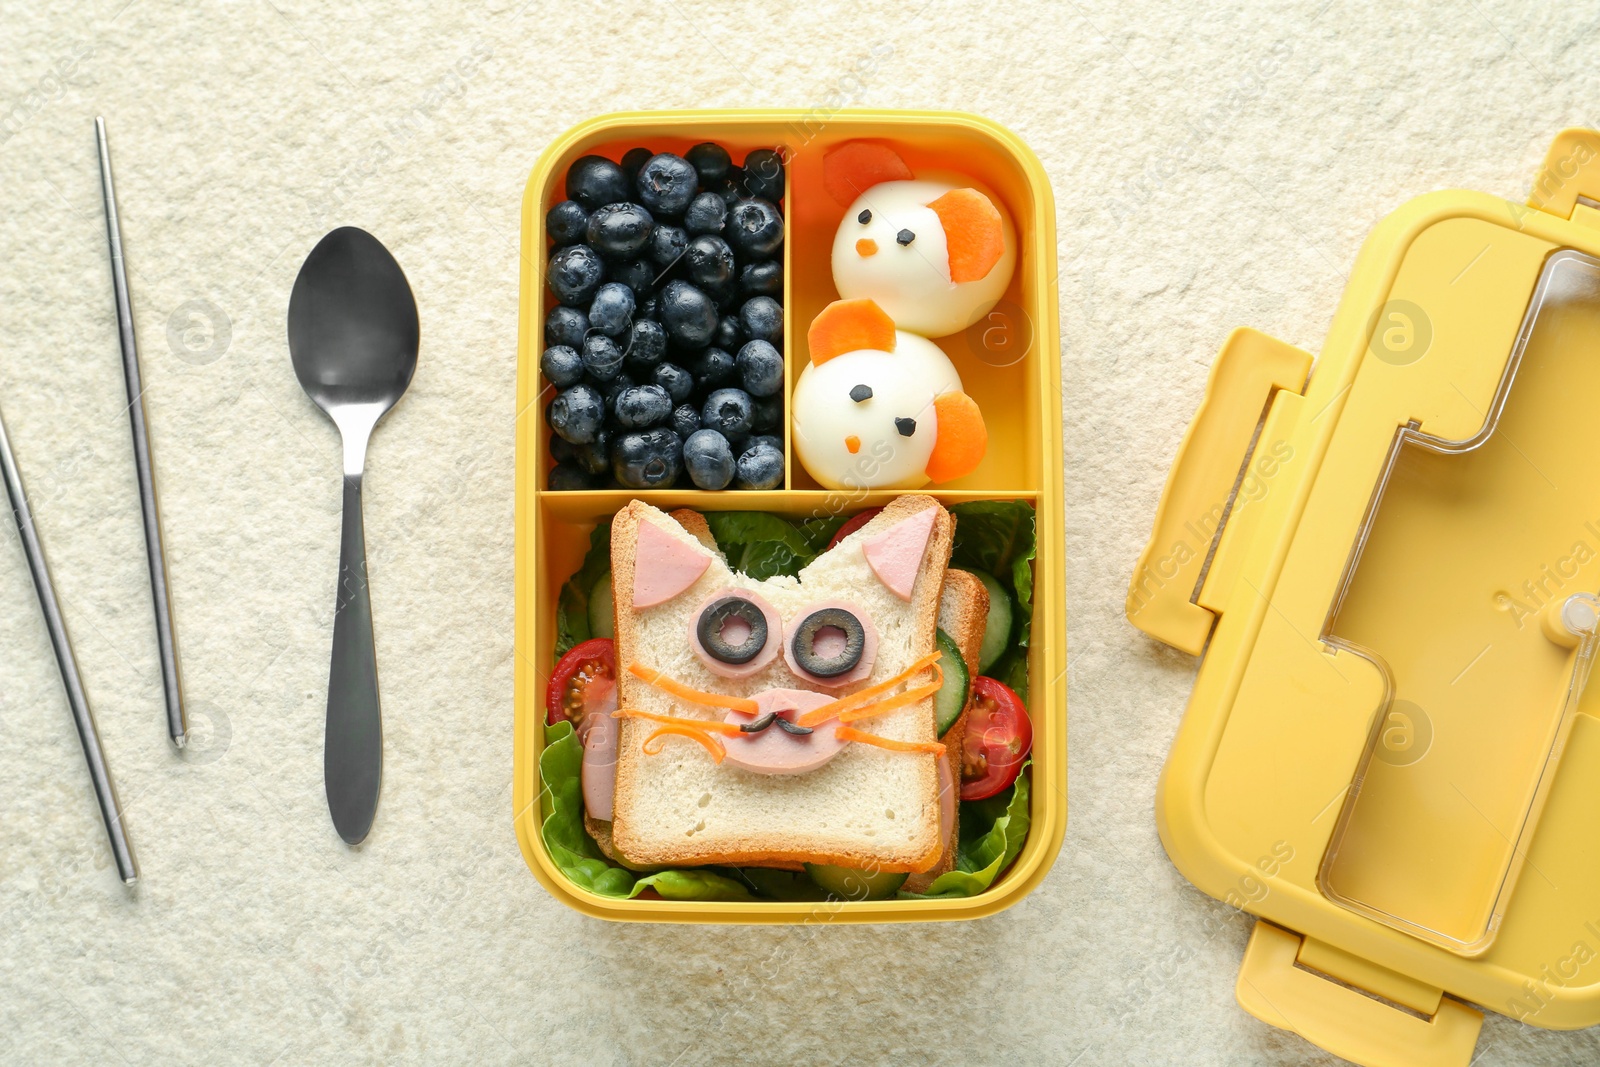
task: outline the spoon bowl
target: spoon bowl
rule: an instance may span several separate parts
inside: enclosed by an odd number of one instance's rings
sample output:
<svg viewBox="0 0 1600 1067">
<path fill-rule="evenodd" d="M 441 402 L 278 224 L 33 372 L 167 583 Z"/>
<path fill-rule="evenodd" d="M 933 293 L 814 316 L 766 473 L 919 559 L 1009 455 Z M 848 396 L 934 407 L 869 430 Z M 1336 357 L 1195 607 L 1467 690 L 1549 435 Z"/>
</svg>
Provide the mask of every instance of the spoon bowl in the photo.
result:
<svg viewBox="0 0 1600 1067">
<path fill-rule="evenodd" d="M 358 844 L 368 834 L 376 811 L 382 768 L 381 719 L 365 557 L 361 491 L 366 447 L 373 428 L 403 395 L 415 371 L 420 337 L 415 300 L 401 268 L 381 242 L 358 227 L 342 227 L 327 234 L 307 256 L 292 289 L 288 313 L 288 344 L 296 375 L 306 394 L 337 424 L 343 443 L 343 520 L 325 734 L 324 777 L 330 813 L 342 840 Z"/>
</svg>

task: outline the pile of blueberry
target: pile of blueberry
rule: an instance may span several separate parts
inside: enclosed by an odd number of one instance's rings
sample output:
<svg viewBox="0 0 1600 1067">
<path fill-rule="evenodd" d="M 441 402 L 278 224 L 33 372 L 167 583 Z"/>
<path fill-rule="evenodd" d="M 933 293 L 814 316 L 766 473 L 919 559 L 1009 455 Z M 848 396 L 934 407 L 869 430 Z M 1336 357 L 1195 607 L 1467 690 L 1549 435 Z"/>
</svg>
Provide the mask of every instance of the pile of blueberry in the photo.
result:
<svg viewBox="0 0 1600 1067">
<path fill-rule="evenodd" d="M 632 489 L 673 487 L 684 474 L 699 489 L 773 489 L 783 484 L 782 266 L 784 167 L 776 151 L 751 151 L 739 167 L 719 145 L 703 142 L 681 156 L 634 147 L 618 163 L 592 154 L 576 160 L 566 175 L 566 199 L 550 209 L 545 225 L 554 245 L 545 278 L 557 302 L 546 317 L 541 372 L 558 391 L 546 410 L 555 465 L 547 483 L 554 491 L 617 485 Z"/>
</svg>

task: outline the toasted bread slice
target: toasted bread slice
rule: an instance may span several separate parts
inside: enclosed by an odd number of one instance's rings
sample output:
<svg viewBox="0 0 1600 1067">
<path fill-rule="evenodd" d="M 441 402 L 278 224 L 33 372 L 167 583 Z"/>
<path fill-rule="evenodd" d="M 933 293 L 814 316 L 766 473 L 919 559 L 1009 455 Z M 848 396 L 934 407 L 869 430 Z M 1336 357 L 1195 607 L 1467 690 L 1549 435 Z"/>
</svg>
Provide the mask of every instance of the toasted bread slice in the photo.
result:
<svg viewBox="0 0 1600 1067">
<path fill-rule="evenodd" d="M 730 587 L 755 590 L 788 622 L 819 601 L 846 601 L 872 619 L 880 638 L 871 675 L 841 693 L 886 680 L 936 648 L 935 632 L 954 526 L 954 519 L 931 497 L 910 495 L 895 500 L 871 521 L 810 563 L 797 578 L 777 577 L 758 582 L 731 571 L 721 554 L 710 549 L 703 518 L 690 512 L 668 515 L 638 500 L 618 513 L 612 525 L 612 566 L 621 707 L 681 718 L 721 721 L 725 713 L 646 684 L 627 670 L 633 664 L 701 692 L 747 697 L 772 689 L 815 689 L 790 671 L 782 655 L 746 679 L 714 675 L 694 653 L 687 637 L 691 616 L 711 593 Z M 620 728 L 612 845 L 637 865 L 785 865 L 809 862 L 911 872 L 933 868 L 948 848 L 940 827 L 936 757 L 926 752 L 893 751 L 862 743 L 849 743 L 829 763 L 803 774 L 765 775 L 718 763 L 696 741 L 675 735 L 658 738 L 649 755 L 642 750 L 657 724 L 625 717 Z M 652 561 L 637 558 L 641 523 L 710 556 L 705 571 L 681 592 L 654 606 L 634 608 L 635 574 Z M 876 576 L 864 553 L 864 543 L 928 508 L 934 511 L 907 602 Z M 937 741 L 932 697 L 851 725 L 895 742 L 925 743 Z"/>
<path fill-rule="evenodd" d="M 947 571 L 940 605 L 939 626 L 956 643 L 970 679 L 978 677 L 982 640 L 987 620 L 989 598 L 987 589 L 977 577 L 969 572 L 952 568 Z M 959 840 L 959 794 L 964 740 L 972 693 L 969 688 L 968 701 L 957 720 L 942 737 L 951 773 L 950 787 L 957 792 L 954 817 L 944 853 L 937 864 L 928 871 L 910 875 L 903 887 L 907 891 L 923 892 L 938 875 L 953 869 Z"/>
</svg>

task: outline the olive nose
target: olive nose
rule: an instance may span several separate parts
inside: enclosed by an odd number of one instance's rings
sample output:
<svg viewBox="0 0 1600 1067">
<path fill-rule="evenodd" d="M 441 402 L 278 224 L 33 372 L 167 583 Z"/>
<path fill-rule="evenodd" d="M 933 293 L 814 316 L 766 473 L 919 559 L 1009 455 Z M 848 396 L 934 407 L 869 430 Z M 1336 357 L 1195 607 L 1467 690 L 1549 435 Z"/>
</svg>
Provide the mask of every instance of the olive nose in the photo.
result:
<svg viewBox="0 0 1600 1067">
<path fill-rule="evenodd" d="M 877 242 L 870 238 L 860 238 L 856 243 L 856 250 L 861 257 L 869 257 L 875 254 L 878 250 Z"/>
</svg>

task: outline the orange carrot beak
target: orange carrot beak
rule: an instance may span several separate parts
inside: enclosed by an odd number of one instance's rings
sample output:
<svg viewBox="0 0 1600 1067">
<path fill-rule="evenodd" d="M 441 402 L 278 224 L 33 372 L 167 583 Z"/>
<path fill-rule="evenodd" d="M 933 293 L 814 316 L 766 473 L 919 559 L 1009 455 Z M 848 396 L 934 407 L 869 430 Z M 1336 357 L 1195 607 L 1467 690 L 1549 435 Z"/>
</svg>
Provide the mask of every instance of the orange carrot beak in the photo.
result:
<svg viewBox="0 0 1600 1067">
<path fill-rule="evenodd" d="M 872 238 L 860 238 L 856 243 L 856 250 L 859 255 L 864 258 L 869 257 L 877 253 L 878 249 L 877 243 Z"/>
</svg>

